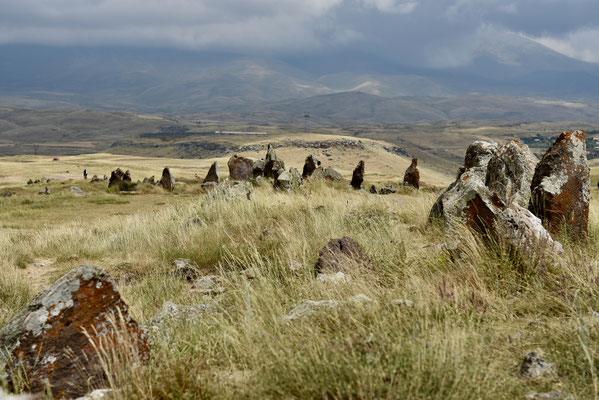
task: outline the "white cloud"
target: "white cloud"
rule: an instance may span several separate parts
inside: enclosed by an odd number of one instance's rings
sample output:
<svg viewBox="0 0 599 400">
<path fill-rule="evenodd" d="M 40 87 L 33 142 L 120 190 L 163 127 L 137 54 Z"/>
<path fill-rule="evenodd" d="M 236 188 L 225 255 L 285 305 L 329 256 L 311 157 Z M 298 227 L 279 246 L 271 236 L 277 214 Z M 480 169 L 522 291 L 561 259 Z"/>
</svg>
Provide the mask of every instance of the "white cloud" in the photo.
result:
<svg viewBox="0 0 599 400">
<path fill-rule="evenodd" d="M 560 53 L 570 57 L 589 62 L 599 63 L 599 28 L 595 27 L 593 28 L 585 28 L 571 32 L 561 37 L 547 36 L 535 37 L 527 36 L 530 38 Z"/>
</svg>

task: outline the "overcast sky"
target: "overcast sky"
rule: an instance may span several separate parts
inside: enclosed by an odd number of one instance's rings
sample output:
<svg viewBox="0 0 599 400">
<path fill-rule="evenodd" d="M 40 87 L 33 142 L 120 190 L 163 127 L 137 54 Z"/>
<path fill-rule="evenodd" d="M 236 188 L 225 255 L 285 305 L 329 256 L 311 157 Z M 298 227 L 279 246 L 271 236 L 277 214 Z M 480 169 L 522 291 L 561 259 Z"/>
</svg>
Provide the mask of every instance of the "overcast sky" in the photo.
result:
<svg viewBox="0 0 599 400">
<path fill-rule="evenodd" d="M 376 51 L 383 53 L 391 51 L 413 58 L 424 65 L 435 66 L 455 65 L 471 56 L 474 48 L 483 40 L 492 41 L 497 33 L 513 32 L 536 40 L 562 53 L 581 60 L 599 62 L 599 0 L 0 0 L 0 44 L 19 43 L 62 45 L 123 45 L 173 47 L 191 49 L 221 49 L 246 52 L 288 53 L 334 48 Z"/>
</svg>

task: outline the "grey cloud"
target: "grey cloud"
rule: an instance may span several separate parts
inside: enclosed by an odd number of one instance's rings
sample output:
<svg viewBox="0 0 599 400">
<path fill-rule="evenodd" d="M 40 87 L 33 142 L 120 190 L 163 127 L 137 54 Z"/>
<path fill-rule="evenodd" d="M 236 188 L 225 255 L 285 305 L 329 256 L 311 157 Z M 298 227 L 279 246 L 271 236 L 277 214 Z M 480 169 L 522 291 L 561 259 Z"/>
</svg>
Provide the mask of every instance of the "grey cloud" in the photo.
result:
<svg viewBox="0 0 599 400">
<path fill-rule="evenodd" d="M 0 43 L 33 43 L 67 45 L 130 45 L 175 47 L 194 49 L 219 48 L 238 51 L 287 52 L 332 48 L 367 50 L 388 58 L 405 60 L 407 64 L 421 64 L 431 66 L 451 66 L 467 63 L 483 40 L 494 40 L 490 30 L 521 33 L 570 56 L 595 61 L 593 53 L 597 51 L 599 3 L 595 0 L 290 0 L 139 0 L 1 0 L 0 27 Z"/>
</svg>

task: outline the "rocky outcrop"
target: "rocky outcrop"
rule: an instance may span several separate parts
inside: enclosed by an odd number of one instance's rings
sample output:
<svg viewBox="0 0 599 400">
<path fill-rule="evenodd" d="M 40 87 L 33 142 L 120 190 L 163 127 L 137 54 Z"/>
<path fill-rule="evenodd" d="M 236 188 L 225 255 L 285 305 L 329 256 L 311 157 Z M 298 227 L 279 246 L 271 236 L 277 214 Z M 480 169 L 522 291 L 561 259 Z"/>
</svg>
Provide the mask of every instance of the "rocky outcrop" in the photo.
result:
<svg viewBox="0 0 599 400">
<path fill-rule="evenodd" d="M 356 241 L 349 237 L 344 237 L 340 239 L 331 239 L 324 248 L 320 251 L 318 260 L 315 266 L 315 271 L 317 275 L 321 273 L 337 273 L 335 272 L 355 273 L 357 269 L 366 268 L 371 268 L 370 260 L 361 247 Z"/>
<path fill-rule="evenodd" d="M 555 373 L 554 365 L 540 357 L 537 353 L 531 351 L 524 359 L 521 365 L 519 372 L 519 376 L 523 378 L 536 378 Z"/>
<path fill-rule="evenodd" d="M 354 170 L 352 176 L 351 184 L 352 188 L 356 190 L 360 190 L 364 179 L 365 165 L 363 160 L 360 160 L 357 166 Z"/>
<path fill-rule="evenodd" d="M 220 184 L 215 186 L 208 194 L 202 205 L 214 204 L 223 201 L 231 201 L 244 199 L 251 200 L 253 193 L 252 185 L 248 182 L 238 182 L 232 185 L 229 185 L 225 182 L 221 182 Z"/>
<path fill-rule="evenodd" d="M 487 173 L 485 179 L 485 185 L 492 191 L 496 193 L 503 202 L 508 203 L 515 203 L 523 207 L 528 207 L 531 193 L 530 188 L 536 165 L 538 161 L 527 145 L 517 140 L 512 140 L 499 148 L 489 161 L 487 168 Z"/>
<path fill-rule="evenodd" d="M 278 173 L 273 185 L 275 189 L 282 191 L 290 191 L 292 187 L 292 181 L 293 179 L 290 173 L 284 170 L 281 171 L 283 172 Z"/>
<path fill-rule="evenodd" d="M 219 174 L 217 162 L 216 161 L 211 164 L 211 165 L 207 174 L 202 183 L 202 184 L 211 183 L 219 184 L 220 182 L 220 174 Z"/>
<path fill-rule="evenodd" d="M 124 320 L 116 325 L 125 328 L 137 355 L 141 360 L 147 360 L 151 352 L 147 333 L 129 315 L 129 308 L 121 298 L 114 280 L 100 268 L 89 265 L 84 265 L 63 276 L 50 287 L 41 292 L 9 323 L 0 332 L 0 347 L 5 352 L 0 352 L 0 365 L 4 365 L 10 381 L 13 371 L 22 371 L 29 379 L 31 392 L 42 392 L 47 382 L 51 385 L 53 395 L 57 398 L 71 398 L 83 395 L 102 381 L 104 374 L 94 347 L 84 332 L 88 333 L 93 340 L 102 340 L 104 345 L 113 345 L 117 340 L 117 329 L 112 319 L 121 315 Z M 6 359 L 1 359 L 3 354 L 9 355 Z"/>
<path fill-rule="evenodd" d="M 413 158 L 410 166 L 406 170 L 404 174 L 403 185 L 406 186 L 411 186 L 419 190 L 419 184 L 420 176 L 419 171 L 417 167 L 418 160 L 417 158 Z"/>
<path fill-rule="evenodd" d="M 588 221 L 590 190 L 590 174 L 586 154 L 585 132 L 581 130 L 572 132 L 563 132 L 552 146 L 544 155 L 536 167 L 532 181 L 529 209 L 542 220 L 552 234 L 560 234 L 565 228 L 568 234 L 574 237 L 585 237 L 588 230 Z"/>
<path fill-rule="evenodd" d="M 229 159 L 228 163 L 229 175 L 229 179 L 233 181 L 247 181 L 253 178 L 253 161 L 247 158 L 234 155 Z"/>
<path fill-rule="evenodd" d="M 306 158 L 302 173 L 302 178 L 306 179 L 307 178 L 311 177 L 314 172 L 321 164 L 321 162 L 311 155 L 310 155 Z"/>
<path fill-rule="evenodd" d="M 159 185 L 163 187 L 165 190 L 170 192 L 174 191 L 175 185 L 175 180 L 173 176 L 171 175 L 170 170 L 167 166 L 163 170 L 161 180 L 159 181 Z"/>
</svg>

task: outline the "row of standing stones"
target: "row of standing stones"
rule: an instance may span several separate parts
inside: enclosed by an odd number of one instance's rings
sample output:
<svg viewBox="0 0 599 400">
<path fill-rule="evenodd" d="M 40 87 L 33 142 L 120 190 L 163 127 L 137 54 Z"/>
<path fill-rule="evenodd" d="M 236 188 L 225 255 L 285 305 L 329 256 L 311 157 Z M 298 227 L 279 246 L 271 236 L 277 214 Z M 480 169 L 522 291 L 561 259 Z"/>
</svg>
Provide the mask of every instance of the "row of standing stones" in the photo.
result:
<svg viewBox="0 0 599 400">
<path fill-rule="evenodd" d="M 509 244 L 534 252 L 547 250 L 558 253 L 562 251 L 561 245 L 551 237 L 566 232 L 576 238 L 583 238 L 587 233 L 590 182 L 583 131 L 563 132 L 539 162 L 526 146 L 516 140 L 503 145 L 479 141 L 468 147 L 464 163 L 456 179 L 438 199 L 430 212 L 430 221 L 441 220 L 449 231 L 458 224 L 465 225 L 487 238 L 507 240 Z M 26 376 L 30 392 L 39 393 L 50 390 L 55 399 L 75 398 L 104 383 L 106 378 L 98 355 L 97 346 L 118 346 L 126 338 L 129 353 L 144 363 L 150 359 L 151 342 L 147 329 L 132 319 L 113 279 L 101 267 L 83 265 L 68 273 L 38 295 L 0 331 L 0 366 L 4 365 L 4 378 L 10 385 Z M 356 241 L 348 237 L 330 240 L 320 252 L 314 271 L 318 281 L 344 282 L 372 268 L 370 259 Z M 293 179 L 298 173 L 284 170 L 284 164 L 270 147 L 266 158 L 257 162 L 234 156 L 228 161 L 232 179 L 252 179 L 265 176 L 278 180 L 286 172 Z M 311 315 L 315 312 L 358 303 L 364 305 L 377 303 L 363 294 L 344 301 L 304 301 L 283 318 L 288 322 Z M 554 367 L 532 352 L 525 358 L 520 371 L 520 377 L 540 376 Z M 308 156 L 301 178 L 327 173 L 313 157 Z M 209 186 L 221 183 L 217 168 L 213 163 L 203 183 Z M 182 276 L 180 265 L 173 272 L 191 281 L 199 276 L 195 269 L 184 264 Z M 419 183 L 416 159 L 407 170 L 403 181 Z M 363 180 L 364 163 L 360 162 L 352 178 L 352 186 L 358 190 Z M 209 276 L 191 285 L 202 287 L 218 281 Z M 130 181 L 130 174 L 117 170 L 113 174 L 121 180 Z M 164 310 L 175 313 L 184 307 L 168 303 Z M 411 307 L 412 301 L 401 299 L 392 303 Z M 222 293 L 225 288 L 220 287 L 205 293 Z M 174 181 L 168 172 L 167 179 Z"/>
</svg>

